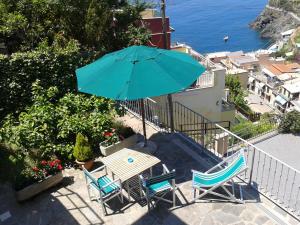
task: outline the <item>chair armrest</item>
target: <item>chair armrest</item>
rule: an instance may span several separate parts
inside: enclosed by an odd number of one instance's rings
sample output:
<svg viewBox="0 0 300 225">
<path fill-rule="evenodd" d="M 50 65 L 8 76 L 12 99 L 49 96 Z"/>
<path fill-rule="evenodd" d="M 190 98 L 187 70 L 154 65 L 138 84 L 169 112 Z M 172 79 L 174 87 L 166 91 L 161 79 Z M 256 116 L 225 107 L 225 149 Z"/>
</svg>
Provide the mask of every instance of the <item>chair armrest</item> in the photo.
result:
<svg viewBox="0 0 300 225">
<path fill-rule="evenodd" d="M 163 170 L 163 174 L 168 173 L 170 172 L 168 168 L 167 168 L 165 164 L 162 164 Z"/>
<path fill-rule="evenodd" d="M 106 168 L 106 165 L 104 165 L 90 172 L 91 174 L 97 172 Z"/>
<path fill-rule="evenodd" d="M 101 191 L 102 190 L 107 187 L 115 183 L 119 183 L 117 184 L 121 187 L 119 188 L 123 187 L 121 185 L 121 180 L 119 179 L 115 180 L 114 180 L 105 185 L 101 187 Z"/>
<path fill-rule="evenodd" d="M 204 173 L 199 171 L 193 170 L 190 171 L 194 174 L 204 174 Z"/>
</svg>

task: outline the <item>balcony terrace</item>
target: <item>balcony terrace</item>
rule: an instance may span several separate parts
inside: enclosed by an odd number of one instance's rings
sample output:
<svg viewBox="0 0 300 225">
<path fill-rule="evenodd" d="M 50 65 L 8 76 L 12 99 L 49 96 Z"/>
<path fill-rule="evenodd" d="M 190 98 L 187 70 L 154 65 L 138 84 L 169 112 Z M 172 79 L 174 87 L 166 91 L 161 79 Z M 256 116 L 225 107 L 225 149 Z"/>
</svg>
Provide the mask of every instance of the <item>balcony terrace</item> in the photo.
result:
<svg viewBox="0 0 300 225">
<path fill-rule="evenodd" d="M 100 205 L 95 201 L 89 201 L 87 189 L 82 171 L 77 169 L 67 169 L 63 172 L 65 177 L 62 184 L 49 190 L 31 200 L 20 204 L 16 203 L 14 192 L 8 184 L 0 184 L 0 198 L 2 202 L 0 206 L 0 216 L 1 224 L 10 225 L 27 224 L 31 225 L 38 224 L 61 224 L 65 225 L 94 224 L 200 224 L 210 225 L 219 224 L 233 225 L 242 224 L 248 225 L 253 224 L 265 225 L 276 224 L 299 224 L 299 195 L 300 173 L 296 170 L 255 146 L 232 133 L 228 130 L 175 102 L 174 106 L 175 128 L 177 132 L 169 133 L 169 125 L 168 113 L 158 107 L 154 102 L 149 99 L 145 103 L 148 134 L 152 134 L 150 139 L 157 144 L 158 148 L 154 155 L 170 168 L 176 170 L 176 183 L 178 187 L 176 194 L 176 207 L 171 209 L 169 204 L 161 202 L 148 214 L 147 206 L 144 200 L 139 199 L 139 193 L 137 189 L 131 201 L 126 200 L 122 205 L 117 199 L 112 199 L 109 203 L 108 216 L 103 216 Z M 192 203 L 191 174 L 191 169 L 204 171 L 241 148 L 245 149 L 248 171 L 242 174 L 236 181 L 236 191 L 241 185 L 246 204 L 235 204 L 227 202 L 206 200 L 196 203 Z M 141 132 L 142 129 L 138 114 L 140 107 L 138 102 L 131 101 L 125 104 L 129 113 L 121 119 L 134 128 L 137 132 Z M 158 167 L 154 167 L 154 173 L 158 172 Z M 131 179 L 132 184 L 136 183 L 136 179 Z M 99 158 L 96 165 L 101 166 Z"/>
<path fill-rule="evenodd" d="M 159 146 L 155 156 L 172 169 L 176 169 L 177 175 L 176 183 L 180 189 L 176 192 L 177 199 L 176 201 L 177 207 L 172 208 L 166 203 L 160 202 L 154 210 L 148 213 L 145 202 L 135 198 L 129 203 L 126 199 L 123 205 L 116 198 L 108 202 L 112 209 L 108 209 L 108 216 L 102 216 L 101 206 L 95 201 L 90 202 L 88 196 L 84 178 L 82 171 L 73 169 L 67 169 L 64 171 L 65 181 L 59 186 L 55 187 L 31 200 L 21 204 L 17 204 L 11 188 L 6 185 L 1 185 L 1 192 L 0 196 L 2 203 L 0 207 L 0 213 L 10 216 L 0 224 L 10 225 L 39 224 L 61 224 L 66 225 L 70 224 L 74 225 L 85 224 L 112 224 L 116 225 L 133 224 L 202 224 L 206 225 L 221 224 L 243 224 L 247 225 L 254 224 L 267 225 L 276 224 L 280 224 L 280 220 L 273 215 L 262 210 L 259 196 L 246 195 L 246 200 L 252 203 L 240 204 L 236 204 L 224 202 L 210 202 L 192 203 L 191 174 L 191 169 L 196 169 L 200 171 L 205 171 L 214 164 L 210 158 L 203 152 L 196 153 L 191 146 L 187 143 L 179 135 L 173 134 L 155 133 L 150 140 L 157 142 Z M 241 183 L 246 194 L 248 187 Z"/>
</svg>

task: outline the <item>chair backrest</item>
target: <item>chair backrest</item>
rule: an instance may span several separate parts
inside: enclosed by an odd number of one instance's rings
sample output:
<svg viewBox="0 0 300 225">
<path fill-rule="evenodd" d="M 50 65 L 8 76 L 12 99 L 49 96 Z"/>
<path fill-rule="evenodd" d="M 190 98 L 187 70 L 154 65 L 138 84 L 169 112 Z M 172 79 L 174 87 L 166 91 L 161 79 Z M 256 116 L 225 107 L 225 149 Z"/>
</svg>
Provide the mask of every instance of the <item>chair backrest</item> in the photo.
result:
<svg viewBox="0 0 300 225">
<path fill-rule="evenodd" d="M 221 183 L 230 179 L 236 176 L 247 168 L 246 161 L 243 151 L 240 151 L 237 155 L 237 157 L 223 169 L 213 173 L 204 173 L 206 174 L 200 173 L 196 173 L 198 172 L 193 173 L 193 181 L 208 186 L 214 185 L 218 183 Z"/>
<path fill-rule="evenodd" d="M 159 183 L 161 182 L 170 180 L 175 179 L 176 175 L 176 172 L 174 171 L 170 171 L 172 172 L 161 175 L 152 177 L 146 180 L 145 181 L 145 186 L 148 187 L 153 184 Z"/>
<path fill-rule="evenodd" d="M 84 167 L 83 170 L 85 176 L 88 181 L 92 183 L 97 187 L 99 187 L 97 180 L 93 177 L 91 173 L 89 173 Z"/>
</svg>

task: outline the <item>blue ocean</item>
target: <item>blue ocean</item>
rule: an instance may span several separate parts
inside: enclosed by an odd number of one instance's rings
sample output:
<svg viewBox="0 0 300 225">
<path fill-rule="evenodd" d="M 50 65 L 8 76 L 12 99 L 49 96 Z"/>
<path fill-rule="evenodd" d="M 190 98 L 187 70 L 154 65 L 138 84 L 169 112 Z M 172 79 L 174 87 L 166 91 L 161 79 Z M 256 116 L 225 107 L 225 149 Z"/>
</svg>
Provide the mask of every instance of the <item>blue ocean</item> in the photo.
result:
<svg viewBox="0 0 300 225">
<path fill-rule="evenodd" d="M 268 39 L 261 39 L 258 32 L 254 31 L 249 27 L 249 23 L 253 21 L 261 12 L 267 3 L 267 0 L 166 0 L 167 4 L 167 14 L 170 18 L 171 25 L 175 30 L 172 35 L 172 42 L 182 42 L 188 44 L 201 53 L 204 53 L 220 51 L 235 51 L 242 50 L 246 52 L 256 50 L 261 48 L 265 48 L 271 44 Z M 225 43 L 223 39 L 225 36 L 229 36 L 229 40 Z"/>
</svg>

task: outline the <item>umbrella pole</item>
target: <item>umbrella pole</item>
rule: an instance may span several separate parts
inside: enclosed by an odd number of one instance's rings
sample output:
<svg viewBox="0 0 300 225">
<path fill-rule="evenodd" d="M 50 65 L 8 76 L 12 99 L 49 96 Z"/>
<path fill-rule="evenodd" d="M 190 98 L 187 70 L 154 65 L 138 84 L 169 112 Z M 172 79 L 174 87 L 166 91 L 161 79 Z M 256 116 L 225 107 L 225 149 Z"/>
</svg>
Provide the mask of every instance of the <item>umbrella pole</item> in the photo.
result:
<svg viewBox="0 0 300 225">
<path fill-rule="evenodd" d="M 144 143 L 144 147 L 148 146 L 147 145 L 147 141 L 146 130 L 145 115 L 144 100 L 145 99 L 141 99 L 140 101 L 141 105 L 141 111 L 142 119 L 143 127 Z"/>
</svg>

